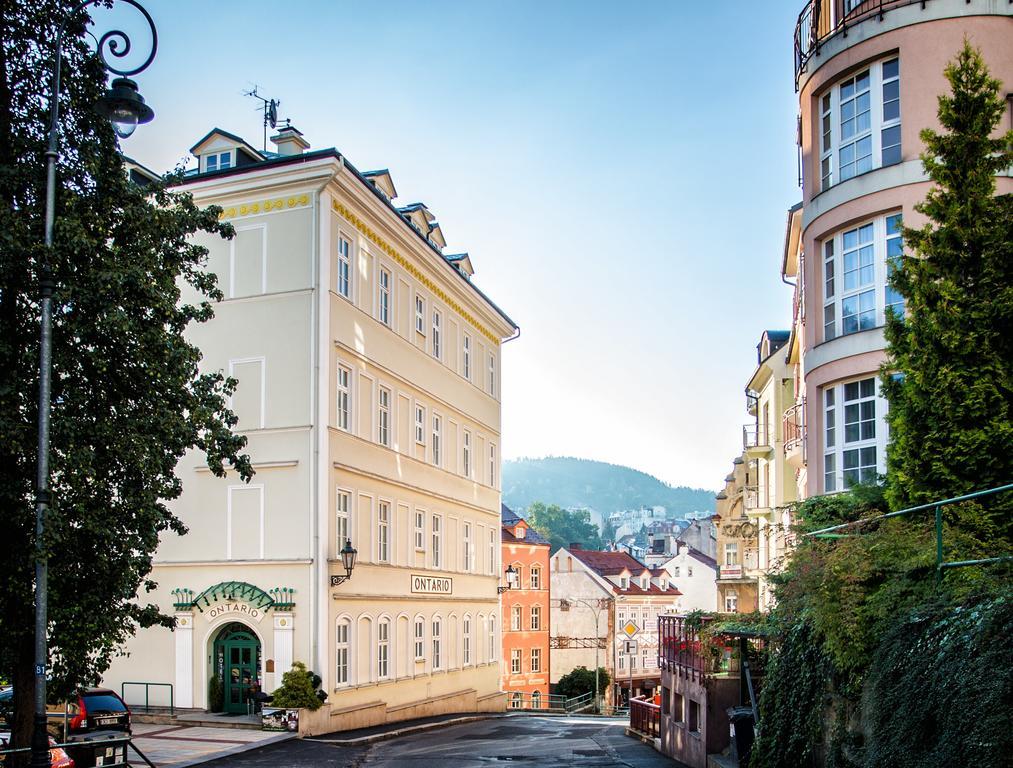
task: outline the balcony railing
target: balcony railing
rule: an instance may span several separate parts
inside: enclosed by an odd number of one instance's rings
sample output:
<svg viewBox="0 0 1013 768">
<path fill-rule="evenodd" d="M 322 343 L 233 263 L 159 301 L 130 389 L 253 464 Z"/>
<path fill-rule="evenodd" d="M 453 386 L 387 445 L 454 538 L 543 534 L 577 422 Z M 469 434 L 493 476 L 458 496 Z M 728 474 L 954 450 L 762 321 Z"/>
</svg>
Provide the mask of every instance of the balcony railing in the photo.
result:
<svg viewBox="0 0 1013 768">
<path fill-rule="evenodd" d="M 750 423 L 743 426 L 743 447 L 745 450 L 756 449 L 765 449 L 770 447 L 769 436 L 767 426 L 763 424 Z"/>
<path fill-rule="evenodd" d="M 769 508 L 767 488 L 762 486 L 748 486 L 743 489 L 743 495 L 744 507 L 747 511 L 759 509 L 764 509 Z"/>
<path fill-rule="evenodd" d="M 660 736 L 660 706 L 644 699 L 634 697 L 630 702 L 630 729 L 651 738 L 656 738 Z"/>
<path fill-rule="evenodd" d="M 887 11 L 904 6 L 919 3 L 924 8 L 929 0 L 809 0 L 802 9 L 797 21 L 794 38 L 795 80 L 797 92 L 799 85 L 800 74 L 813 55 L 818 55 L 822 44 L 831 37 L 839 33 L 847 34 L 847 29 L 857 23 L 870 18 L 878 16 L 881 20 Z"/>
<path fill-rule="evenodd" d="M 798 403 L 785 410 L 782 420 L 783 438 L 783 450 L 786 455 L 800 447 L 803 439 L 803 407 L 802 403 Z"/>
</svg>

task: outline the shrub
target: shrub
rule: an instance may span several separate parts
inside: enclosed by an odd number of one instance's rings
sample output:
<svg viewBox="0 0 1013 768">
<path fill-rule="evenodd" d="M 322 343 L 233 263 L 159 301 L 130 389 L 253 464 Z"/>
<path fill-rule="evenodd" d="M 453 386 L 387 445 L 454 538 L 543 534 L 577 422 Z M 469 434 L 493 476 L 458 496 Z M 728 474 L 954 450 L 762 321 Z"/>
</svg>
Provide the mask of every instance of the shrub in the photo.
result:
<svg viewBox="0 0 1013 768">
<path fill-rule="evenodd" d="M 312 710 L 318 709 L 326 699 L 326 693 L 315 690 L 320 682 L 320 677 L 315 675 L 301 662 L 293 662 L 292 669 L 283 675 L 282 684 L 273 694 L 272 705 L 276 707 L 289 708 L 306 708 Z"/>
<path fill-rule="evenodd" d="M 224 693 L 221 679 L 217 675 L 213 675 L 210 679 L 208 685 L 208 709 L 212 712 L 218 712 L 222 711 L 224 703 Z"/>
</svg>

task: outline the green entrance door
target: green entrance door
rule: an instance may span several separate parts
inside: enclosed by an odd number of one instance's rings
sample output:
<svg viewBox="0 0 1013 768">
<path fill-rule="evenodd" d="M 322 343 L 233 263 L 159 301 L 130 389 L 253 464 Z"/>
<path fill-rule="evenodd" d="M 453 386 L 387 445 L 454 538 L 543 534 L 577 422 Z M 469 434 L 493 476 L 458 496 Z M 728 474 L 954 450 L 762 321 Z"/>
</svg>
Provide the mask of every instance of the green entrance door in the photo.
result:
<svg viewBox="0 0 1013 768">
<path fill-rule="evenodd" d="M 223 710 L 227 713 L 247 713 L 249 697 L 260 689 L 259 670 L 260 647 L 257 638 L 242 624 L 232 624 L 221 631 L 215 644 L 215 660 L 223 684 Z"/>
</svg>

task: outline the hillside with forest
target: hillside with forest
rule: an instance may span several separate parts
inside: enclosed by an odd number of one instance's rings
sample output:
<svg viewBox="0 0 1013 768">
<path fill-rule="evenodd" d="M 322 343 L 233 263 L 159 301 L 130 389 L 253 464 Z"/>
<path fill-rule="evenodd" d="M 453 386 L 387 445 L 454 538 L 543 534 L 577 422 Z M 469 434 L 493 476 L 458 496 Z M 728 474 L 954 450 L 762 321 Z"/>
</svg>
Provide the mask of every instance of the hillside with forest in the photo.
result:
<svg viewBox="0 0 1013 768">
<path fill-rule="evenodd" d="M 613 511 L 657 505 L 664 506 L 672 516 L 679 517 L 692 512 L 710 513 L 714 511 L 714 491 L 672 486 L 653 476 L 629 467 L 573 457 L 548 457 L 536 459 L 523 458 L 503 462 L 503 503 L 516 510 L 522 510 L 537 500 L 566 507 L 588 507 L 606 516 Z"/>
</svg>

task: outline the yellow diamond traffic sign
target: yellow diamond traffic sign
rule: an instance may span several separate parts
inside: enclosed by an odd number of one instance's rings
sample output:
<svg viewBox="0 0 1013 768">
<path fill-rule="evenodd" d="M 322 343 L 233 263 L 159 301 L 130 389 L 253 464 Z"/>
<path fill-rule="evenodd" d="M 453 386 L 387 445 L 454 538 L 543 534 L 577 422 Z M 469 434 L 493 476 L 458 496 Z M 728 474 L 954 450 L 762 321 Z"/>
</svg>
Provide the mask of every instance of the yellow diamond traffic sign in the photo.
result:
<svg viewBox="0 0 1013 768">
<path fill-rule="evenodd" d="M 622 626 L 622 630 L 629 638 L 633 638 L 640 630 L 639 626 L 635 622 L 631 620 Z"/>
</svg>

